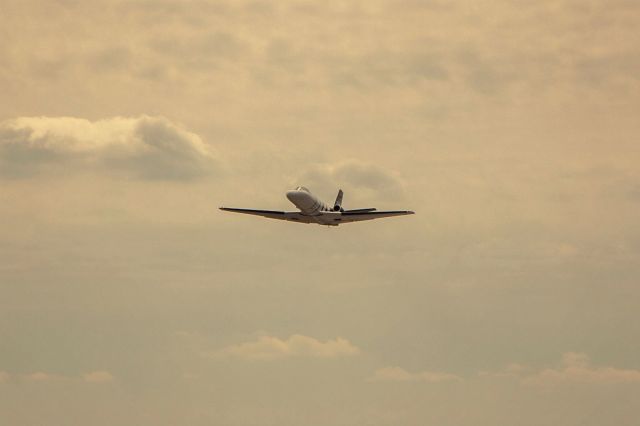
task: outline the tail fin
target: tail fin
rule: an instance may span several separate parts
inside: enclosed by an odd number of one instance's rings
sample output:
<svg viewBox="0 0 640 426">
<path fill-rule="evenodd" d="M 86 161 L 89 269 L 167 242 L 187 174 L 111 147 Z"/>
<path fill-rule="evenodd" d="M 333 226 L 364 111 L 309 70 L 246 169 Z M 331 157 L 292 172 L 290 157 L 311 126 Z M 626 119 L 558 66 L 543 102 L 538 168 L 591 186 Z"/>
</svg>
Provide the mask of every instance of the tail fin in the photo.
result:
<svg viewBox="0 0 640 426">
<path fill-rule="evenodd" d="M 333 210 L 336 211 L 341 211 L 343 210 L 341 206 L 343 197 L 343 192 L 340 188 L 337 197 L 335 201 Z"/>
</svg>

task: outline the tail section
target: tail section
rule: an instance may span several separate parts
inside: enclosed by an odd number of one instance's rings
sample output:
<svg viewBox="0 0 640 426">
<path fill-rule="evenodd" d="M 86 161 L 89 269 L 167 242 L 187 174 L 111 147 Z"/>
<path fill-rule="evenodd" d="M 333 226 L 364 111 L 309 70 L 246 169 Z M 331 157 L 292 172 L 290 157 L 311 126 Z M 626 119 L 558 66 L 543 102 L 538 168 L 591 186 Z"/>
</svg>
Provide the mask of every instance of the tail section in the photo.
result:
<svg viewBox="0 0 640 426">
<path fill-rule="evenodd" d="M 335 201 L 333 210 L 337 212 L 338 211 L 343 211 L 342 207 L 341 206 L 343 198 L 343 192 L 340 188 L 337 197 Z"/>
</svg>

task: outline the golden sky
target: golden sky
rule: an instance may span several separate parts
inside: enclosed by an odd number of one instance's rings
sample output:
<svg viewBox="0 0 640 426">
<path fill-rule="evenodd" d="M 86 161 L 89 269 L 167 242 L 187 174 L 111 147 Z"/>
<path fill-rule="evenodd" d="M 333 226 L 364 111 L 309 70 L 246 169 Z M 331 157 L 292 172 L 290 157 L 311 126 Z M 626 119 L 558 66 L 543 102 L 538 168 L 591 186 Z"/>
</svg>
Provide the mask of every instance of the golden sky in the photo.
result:
<svg viewBox="0 0 640 426">
<path fill-rule="evenodd" d="M 12 425 L 450 425 L 454 426 L 561 425 L 571 426 L 636 425 L 640 396 L 640 224 L 640 28 L 640 3 L 632 0 L 454 1 L 437 0 L 269 1 L 151 0 L 132 1 L 4 0 L 0 6 L 0 421 Z M 283 192 L 302 184 L 330 203 L 342 187 L 346 208 L 415 209 L 415 216 L 346 225 L 332 229 L 226 214 L 218 206 L 293 210 Z"/>
</svg>

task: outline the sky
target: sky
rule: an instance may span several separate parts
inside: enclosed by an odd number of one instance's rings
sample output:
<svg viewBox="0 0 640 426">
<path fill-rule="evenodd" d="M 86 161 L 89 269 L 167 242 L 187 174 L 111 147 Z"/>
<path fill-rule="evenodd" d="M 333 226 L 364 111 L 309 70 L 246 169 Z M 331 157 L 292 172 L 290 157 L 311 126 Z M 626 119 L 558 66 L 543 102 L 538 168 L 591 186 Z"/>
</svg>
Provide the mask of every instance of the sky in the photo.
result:
<svg viewBox="0 0 640 426">
<path fill-rule="evenodd" d="M 640 4 L 632 0 L 453 1 L 439 0 L 308 1 L 110 0 L 3 0 L 0 11 L 0 423 L 14 425 L 338 425 L 565 426 L 636 425 L 640 403 L 640 140 Z M 224 213 L 219 206 L 290 210 L 284 191 L 302 184 L 329 203 L 342 187 L 345 208 L 413 209 L 417 215 L 326 228 Z"/>
</svg>

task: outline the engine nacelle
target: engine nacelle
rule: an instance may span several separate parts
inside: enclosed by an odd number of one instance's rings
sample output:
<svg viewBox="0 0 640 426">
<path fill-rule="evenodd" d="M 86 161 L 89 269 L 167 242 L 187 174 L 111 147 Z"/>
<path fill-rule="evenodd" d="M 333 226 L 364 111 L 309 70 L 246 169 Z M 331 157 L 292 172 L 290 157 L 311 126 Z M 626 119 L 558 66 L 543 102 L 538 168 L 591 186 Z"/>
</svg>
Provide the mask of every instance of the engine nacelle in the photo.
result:
<svg viewBox="0 0 640 426">
<path fill-rule="evenodd" d="M 334 203 L 333 211 L 338 212 L 338 211 L 342 212 L 343 210 L 341 206 L 343 197 L 343 191 L 340 189 Z"/>
</svg>

